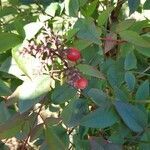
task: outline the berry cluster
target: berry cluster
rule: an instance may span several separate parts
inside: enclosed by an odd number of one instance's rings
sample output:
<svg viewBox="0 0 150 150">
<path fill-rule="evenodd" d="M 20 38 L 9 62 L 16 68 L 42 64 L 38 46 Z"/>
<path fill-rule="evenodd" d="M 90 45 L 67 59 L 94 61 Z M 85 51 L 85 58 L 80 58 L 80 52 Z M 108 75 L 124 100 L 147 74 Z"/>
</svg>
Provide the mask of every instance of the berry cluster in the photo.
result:
<svg viewBox="0 0 150 150">
<path fill-rule="evenodd" d="M 61 68 L 60 72 L 63 72 L 67 80 L 67 83 L 74 87 L 78 89 L 85 89 L 88 85 L 88 80 L 84 77 L 81 74 L 78 69 L 77 69 L 73 66 L 69 66 L 70 61 L 71 62 L 73 62 L 77 63 L 81 58 L 81 54 L 79 50 L 75 48 L 64 48 L 64 46 L 61 41 L 61 38 L 57 36 L 55 36 L 51 31 L 51 34 L 45 34 L 45 36 L 42 35 L 42 38 L 38 38 L 41 39 L 39 43 L 38 43 L 33 40 L 29 41 L 29 42 L 23 49 L 22 54 L 26 54 L 26 53 L 30 54 L 35 57 L 39 59 L 43 66 L 43 68 L 49 68 L 49 72 L 51 72 L 52 68 L 54 71 L 55 65 L 54 67 L 55 62 L 58 58 L 62 61 L 64 68 L 63 66 L 63 71 Z"/>
</svg>

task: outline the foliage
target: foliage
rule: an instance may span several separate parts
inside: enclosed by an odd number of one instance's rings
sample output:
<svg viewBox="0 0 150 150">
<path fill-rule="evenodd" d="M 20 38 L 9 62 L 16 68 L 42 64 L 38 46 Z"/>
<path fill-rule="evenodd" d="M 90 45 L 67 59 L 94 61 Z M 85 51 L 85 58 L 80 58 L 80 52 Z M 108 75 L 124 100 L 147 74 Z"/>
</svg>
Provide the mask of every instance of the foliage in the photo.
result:
<svg viewBox="0 0 150 150">
<path fill-rule="evenodd" d="M 135 11 L 139 12 L 150 9 L 148 0 L 143 4 L 138 0 L 110 0 L 67 0 L 61 1 L 57 0 L 53 1 L 44 0 L 40 1 L 28 0 L 2 0 L 0 3 L 0 139 L 15 137 L 22 142 L 21 149 L 32 147 L 32 149 L 44 149 L 63 150 L 67 149 L 100 150 L 98 149 L 110 150 L 133 149 L 148 150 L 150 146 L 150 85 L 149 81 L 150 77 L 150 26 L 148 18 L 141 21 L 129 18 Z M 67 59 L 67 51 L 70 47 L 78 49 L 82 57 L 78 60 L 73 62 Z M 88 86 L 84 89 L 79 89 L 75 86 L 75 82 L 81 78 L 86 78 L 88 81 Z M 5 145 L 1 145 L 0 149 L 3 149 Z M 129 9 L 128 15 L 124 12 Z"/>
</svg>

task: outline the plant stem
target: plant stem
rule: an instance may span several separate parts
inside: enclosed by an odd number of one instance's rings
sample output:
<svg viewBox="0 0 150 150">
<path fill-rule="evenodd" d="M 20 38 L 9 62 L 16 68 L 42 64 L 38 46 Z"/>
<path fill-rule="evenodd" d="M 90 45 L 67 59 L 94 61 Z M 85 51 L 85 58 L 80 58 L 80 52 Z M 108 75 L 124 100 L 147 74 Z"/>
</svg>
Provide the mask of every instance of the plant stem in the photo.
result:
<svg viewBox="0 0 150 150">
<path fill-rule="evenodd" d="M 99 38 L 102 40 L 106 41 L 110 41 L 118 43 L 124 43 L 128 41 L 123 40 L 116 40 L 109 38 Z"/>
<path fill-rule="evenodd" d="M 32 128 L 31 128 L 26 139 L 25 140 L 25 141 L 21 149 L 21 150 L 25 150 L 25 148 L 27 144 L 31 134 L 32 134 Z M 33 128 L 36 122 L 37 118 L 39 115 L 42 109 L 44 103 L 43 102 L 39 108 L 39 110 L 37 114 L 33 123 Z"/>
</svg>

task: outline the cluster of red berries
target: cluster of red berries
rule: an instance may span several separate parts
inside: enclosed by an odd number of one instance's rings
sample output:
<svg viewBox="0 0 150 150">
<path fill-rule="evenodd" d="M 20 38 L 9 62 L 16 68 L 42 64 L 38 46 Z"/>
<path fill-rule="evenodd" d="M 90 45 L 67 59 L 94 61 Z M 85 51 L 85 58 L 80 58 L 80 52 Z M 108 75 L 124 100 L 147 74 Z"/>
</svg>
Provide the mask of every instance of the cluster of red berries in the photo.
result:
<svg viewBox="0 0 150 150">
<path fill-rule="evenodd" d="M 62 61 L 64 65 L 65 70 L 61 70 L 64 72 L 65 76 L 67 79 L 67 83 L 72 86 L 78 89 L 85 89 L 88 85 L 88 80 L 84 77 L 81 74 L 78 69 L 75 68 L 75 66 L 71 66 L 70 68 L 68 60 L 69 61 L 76 62 L 81 59 L 81 54 L 79 50 L 75 48 L 72 48 L 64 49 L 64 46 L 61 41 L 61 38 L 56 36 L 52 33 L 51 34 L 45 35 L 44 39 L 42 36 L 42 39 L 40 43 L 36 43 L 35 41 L 31 40 L 24 48 L 22 52 L 22 54 L 26 54 L 27 53 L 35 57 L 40 60 L 40 61 L 43 66 L 42 68 L 48 68 L 45 66 L 50 66 L 48 67 L 49 69 L 51 65 L 55 64 L 55 60 L 59 57 Z M 51 46 L 52 45 L 54 46 Z"/>
<path fill-rule="evenodd" d="M 70 68 L 68 76 L 69 79 L 68 80 L 68 82 L 76 88 L 79 89 L 85 89 L 88 85 L 88 80 L 86 78 L 82 77 L 78 71 L 79 70 L 77 70 L 73 68 L 72 71 Z M 78 49 L 74 48 L 69 48 L 67 51 L 67 55 L 66 55 L 68 60 L 75 62 L 79 60 L 81 57 L 80 51 Z M 69 77 L 70 76 L 70 79 Z"/>
</svg>

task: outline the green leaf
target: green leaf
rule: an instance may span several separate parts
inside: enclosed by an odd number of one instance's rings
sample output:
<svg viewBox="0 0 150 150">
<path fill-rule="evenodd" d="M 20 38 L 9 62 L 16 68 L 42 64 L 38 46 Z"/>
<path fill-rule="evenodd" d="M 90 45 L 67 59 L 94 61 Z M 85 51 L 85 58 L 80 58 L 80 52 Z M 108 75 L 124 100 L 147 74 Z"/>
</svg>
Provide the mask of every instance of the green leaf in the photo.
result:
<svg viewBox="0 0 150 150">
<path fill-rule="evenodd" d="M 82 138 L 82 140 L 77 137 L 76 140 L 74 137 L 74 141 L 76 149 L 77 150 L 82 150 L 80 149 L 85 150 L 91 150 L 90 147 L 91 149 L 90 144 L 88 140 L 83 140 Z"/>
<path fill-rule="evenodd" d="M 84 6 L 88 1 L 89 0 L 78 0 L 79 2 L 80 7 Z"/>
<path fill-rule="evenodd" d="M 93 137 L 89 138 L 90 144 L 91 149 L 94 150 L 122 150 L 122 146 L 121 145 L 117 143 L 118 144 L 110 143 L 108 142 L 107 144 L 106 140 L 100 137 L 96 137 L 92 136 Z"/>
<path fill-rule="evenodd" d="M 44 130 L 46 140 L 48 144 L 49 149 L 56 150 L 64 150 L 68 149 L 69 144 L 68 146 L 68 144 L 69 138 L 66 133 L 66 130 L 62 128 L 55 126 L 57 127 L 53 127 L 47 126 L 46 127 Z"/>
<path fill-rule="evenodd" d="M 2 82 L 4 81 L 0 79 L 0 96 L 8 96 L 12 93 L 9 87 L 7 86 L 5 82 Z"/>
<path fill-rule="evenodd" d="M 140 150 L 149 150 L 150 146 L 150 130 L 149 129 L 145 131 L 141 137 L 141 139 L 140 140 L 144 142 L 141 142 L 139 146 L 140 148 Z"/>
<path fill-rule="evenodd" d="M 131 105 L 127 103 L 125 103 L 122 101 L 116 101 L 115 104 L 116 109 L 119 114 L 124 122 L 132 131 L 137 132 L 142 132 L 147 124 L 147 115 L 142 111 L 135 106 Z"/>
<path fill-rule="evenodd" d="M 33 80 L 25 81 L 19 88 L 18 94 L 19 104 L 19 111 L 22 113 L 26 111 L 41 100 L 42 97 L 45 96 L 46 93 L 50 91 L 50 87 L 52 80 L 48 75 L 42 75 L 38 77 L 37 77 Z"/>
<path fill-rule="evenodd" d="M 73 36 L 80 30 L 76 28 L 72 28 L 74 29 L 71 29 L 68 31 L 66 37 L 67 35 L 67 41 L 71 40 L 73 38 L 71 37 L 75 37 Z"/>
<path fill-rule="evenodd" d="M 134 74 L 131 72 L 126 72 L 125 75 L 125 81 L 127 85 L 129 90 L 133 90 L 135 86 L 136 82 L 136 80 Z"/>
<path fill-rule="evenodd" d="M 123 77 L 124 79 L 124 75 L 123 72 L 121 72 L 118 68 L 117 70 L 117 66 L 113 66 L 109 67 L 109 68 L 107 72 L 107 77 L 109 82 L 112 87 L 116 86 L 119 87 L 122 83 L 124 81 Z"/>
<path fill-rule="evenodd" d="M 150 95 L 150 87 L 149 80 L 144 81 L 140 86 L 139 86 L 137 91 L 136 94 L 136 100 L 146 100 Z"/>
<path fill-rule="evenodd" d="M 55 2 L 52 3 L 46 8 L 45 13 L 53 17 L 55 16 L 57 12 L 60 8 L 59 3 Z"/>
<path fill-rule="evenodd" d="M 43 26 L 43 23 L 41 22 L 33 22 L 31 23 L 30 23 L 24 26 L 25 33 L 26 37 L 27 40 L 31 40 L 39 31 Z"/>
<path fill-rule="evenodd" d="M 148 19 L 146 20 L 137 21 L 128 29 L 133 31 L 135 32 L 140 33 L 141 33 L 142 30 L 147 27 L 150 27 L 149 20 Z"/>
<path fill-rule="evenodd" d="M 135 20 L 133 19 L 129 19 L 125 20 L 117 24 L 115 28 L 116 30 L 116 32 L 120 32 L 125 30 L 132 26 L 134 24 Z"/>
<path fill-rule="evenodd" d="M 133 31 L 128 30 L 124 30 L 126 31 L 123 31 L 119 33 L 122 39 L 128 41 L 128 42 L 133 44 L 137 46 L 146 47 L 148 47 L 146 48 L 150 47 L 150 43 L 142 37 L 137 33 Z"/>
<path fill-rule="evenodd" d="M 56 87 L 52 93 L 51 98 L 53 103 L 56 104 L 61 104 L 67 101 L 76 96 L 76 94 L 77 90 L 67 84 L 64 84 L 61 86 Z"/>
<path fill-rule="evenodd" d="M 76 39 L 73 44 L 73 46 L 81 50 L 83 50 L 92 44 L 92 42 L 90 41 L 85 40 L 81 39 Z"/>
<path fill-rule="evenodd" d="M 66 14 L 73 17 L 77 17 L 78 16 L 79 4 L 78 0 L 65 0 L 65 6 Z"/>
<path fill-rule="evenodd" d="M 150 0 L 146 0 L 144 4 L 143 9 L 148 10 L 150 9 Z"/>
<path fill-rule="evenodd" d="M 102 106 L 108 104 L 108 98 L 106 94 L 101 90 L 99 89 L 93 88 L 89 90 L 87 94 L 88 94 L 88 95 L 98 106 Z"/>
<path fill-rule="evenodd" d="M 113 129 L 114 132 L 112 132 L 111 137 L 110 135 L 109 140 L 113 143 L 123 144 L 125 141 L 125 137 L 126 137 L 130 136 L 130 132 L 131 133 L 129 129 L 127 128 L 129 127 L 127 127 L 121 123 L 121 124 L 116 125 Z"/>
<path fill-rule="evenodd" d="M 136 49 L 137 51 L 145 56 L 150 57 L 150 48 L 148 48 L 136 46 Z"/>
<path fill-rule="evenodd" d="M 25 24 L 22 18 L 22 17 L 17 16 L 19 17 L 15 18 L 14 23 L 13 21 L 13 25 L 15 29 L 18 33 L 24 40 L 25 37 L 25 32 L 23 28 Z"/>
<path fill-rule="evenodd" d="M 5 51 L 10 49 L 15 46 L 21 43 L 22 42 L 22 38 L 21 40 L 20 36 L 17 35 L 12 33 L 0 33 L 0 53 L 6 52 Z"/>
<path fill-rule="evenodd" d="M 11 116 L 7 108 L 5 103 L 3 102 L 1 102 L 0 105 L 0 124 L 3 123 L 8 120 Z"/>
<path fill-rule="evenodd" d="M 87 5 L 86 4 L 86 8 L 85 6 L 81 11 L 81 13 L 85 16 L 91 16 L 93 14 L 97 7 L 98 1 L 99 0 L 95 0 L 93 1 Z"/>
<path fill-rule="evenodd" d="M 127 70 L 136 69 L 137 67 L 137 61 L 136 56 L 135 56 L 133 51 L 129 52 L 126 56 L 124 64 L 124 69 Z"/>
<path fill-rule="evenodd" d="M 126 95 L 124 91 L 123 91 L 119 88 L 118 87 L 114 87 L 114 90 L 116 99 L 119 99 L 123 101 L 128 101 L 128 96 Z"/>
<path fill-rule="evenodd" d="M 10 6 L 4 6 L 0 8 L 0 18 L 1 18 L 8 15 L 13 14 L 11 15 L 16 15 L 18 13 L 16 9 L 14 7 Z"/>
<path fill-rule="evenodd" d="M 136 11 L 140 3 L 140 0 L 128 0 L 128 4 L 130 11 L 130 15 Z"/>
<path fill-rule="evenodd" d="M 84 40 L 91 41 L 94 43 L 95 43 L 99 45 L 100 43 L 100 42 L 99 38 L 100 34 L 97 29 L 93 21 L 94 20 L 90 18 L 86 18 L 86 19 L 81 18 L 79 19 L 78 19 L 74 26 L 74 28 L 78 28 L 79 30 L 77 34 L 77 37 L 80 38 Z"/>
<path fill-rule="evenodd" d="M 99 15 L 98 20 L 98 25 L 101 26 L 105 25 L 105 24 L 109 18 L 110 15 L 113 9 L 113 7 L 108 7 L 106 10 L 102 11 L 103 12 Z"/>
<path fill-rule="evenodd" d="M 104 150 L 113 150 L 111 149 L 116 150 L 122 150 L 122 145 L 117 143 L 118 144 L 112 143 L 108 143 L 110 144 L 105 144 L 104 146 Z"/>
<path fill-rule="evenodd" d="M 0 65 L 3 64 L 4 61 L 10 56 L 10 52 L 8 51 L 9 52 L 1 53 L 0 56 Z"/>
<path fill-rule="evenodd" d="M 91 149 L 94 150 L 99 150 L 97 149 L 104 150 L 105 150 L 103 146 L 104 140 L 100 138 L 96 137 L 93 137 L 89 139 Z"/>
<path fill-rule="evenodd" d="M 95 68 L 95 67 L 85 64 L 80 64 L 76 66 L 78 67 L 77 68 L 84 74 L 95 77 L 102 79 L 105 79 L 102 73 Z"/>
<path fill-rule="evenodd" d="M 53 126 L 61 122 L 59 121 L 62 121 L 62 118 L 56 118 L 51 116 L 49 117 L 48 117 L 44 120 L 45 124 L 49 126 Z M 46 112 L 45 111 L 45 113 L 46 113 Z"/>
<path fill-rule="evenodd" d="M 84 115 L 87 111 L 87 109 L 86 100 L 82 99 L 75 99 L 71 101 L 64 109 L 61 116 L 62 116 L 64 124 L 68 127 L 73 127 L 77 126 Z"/>
<path fill-rule="evenodd" d="M 41 74 L 42 68 L 43 67 L 39 59 L 38 59 L 34 57 L 29 54 L 24 54 L 26 55 L 21 54 L 21 51 L 23 51 L 19 49 L 21 49 L 20 45 L 12 49 L 12 55 L 15 60 L 15 61 L 20 69 L 26 74 L 24 75 L 27 75 L 30 79 L 34 79 L 35 77 L 36 76 L 40 74 Z"/>
<path fill-rule="evenodd" d="M 22 80 L 28 79 L 27 78 L 27 77 L 22 75 L 25 74 L 20 70 L 14 59 L 11 57 L 9 57 L 1 64 L 0 71 L 3 72 L 11 74 L 17 77 Z"/>
<path fill-rule="evenodd" d="M 80 125 L 93 128 L 104 128 L 112 126 L 115 122 L 116 124 L 117 118 L 117 117 L 115 113 L 113 112 L 115 111 L 110 110 L 106 110 L 102 108 L 99 108 L 95 110 L 96 111 L 91 112 L 81 119 L 80 124 Z"/>
<path fill-rule="evenodd" d="M 16 115 L 12 117 L 8 120 L 7 121 L 2 123 L 1 125 L 0 123 L 0 134 L 1 132 L 0 136 L 0 139 L 10 138 L 13 137 L 20 132 L 22 128 L 25 121 L 26 116 L 27 118 L 28 113 L 27 113 L 20 115 L 19 113 L 17 114 Z"/>
<path fill-rule="evenodd" d="M 82 56 L 84 59 L 85 64 L 90 64 L 92 66 L 99 66 L 101 63 L 102 65 L 102 63 L 104 59 L 103 51 L 102 47 L 101 47 L 97 45 L 91 45 L 85 49 L 84 48 L 81 52 Z M 96 80 L 99 80 L 100 81 L 98 77 Z"/>
</svg>

